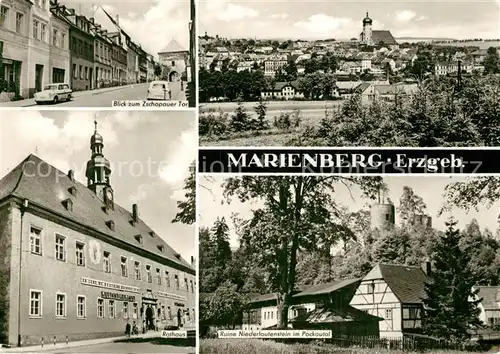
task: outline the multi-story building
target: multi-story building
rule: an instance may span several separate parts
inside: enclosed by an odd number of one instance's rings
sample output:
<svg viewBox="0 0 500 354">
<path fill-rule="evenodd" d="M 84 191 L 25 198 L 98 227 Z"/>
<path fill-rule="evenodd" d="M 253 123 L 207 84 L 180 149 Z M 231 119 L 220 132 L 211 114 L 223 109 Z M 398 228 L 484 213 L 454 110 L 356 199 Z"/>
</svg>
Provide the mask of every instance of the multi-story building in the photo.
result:
<svg viewBox="0 0 500 354">
<path fill-rule="evenodd" d="M 74 9 L 67 9 L 66 17 L 71 21 L 70 34 L 71 65 L 72 79 L 72 87 L 73 91 L 88 90 L 95 88 L 94 73 L 94 37 L 92 34 L 93 23 L 84 16 L 76 14 Z"/>
<path fill-rule="evenodd" d="M 95 23 L 93 18 L 88 19 L 92 23 L 91 32 L 94 37 L 94 79 L 95 87 L 99 88 L 110 85 L 112 81 L 112 75 L 113 71 L 112 64 L 112 41 L 107 35 L 107 30 L 102 29 L 101 25 Z"/>
<path fill-rule="evenodd" d="M 161 64 L 163 68 L 162 76 L 170 81 L 178 81 L 187 76 L 187 63 L 189 59 L 189 52 L 182 47 L 175 39 L 172 39 L 170 43 L 161 51 L 158 53 L 160 66 Z"/>
<path fill-rule="evenodd" d="M 147 82 L 155 80 L 155 64 L 156 66 L 154 59 L 152 55 L 148 54 L 147 63 Z"/>
<path fill-rule="evenodd" d="M 139 73 L 139 82 L 143 83 L 147 82 L 148 70 L 148 54 L 139 46 L 137 46 L 138 61 Z"/>
<path fill-rule="evenodd" d="M 24 97 L 29 97 L 28 65 L 29 37 L 31 33 L 31 20 L 30 22 L 32 2 L 27 0 L 5 0 L 0 3 L 0 57 L 2 61 L 0 68 L 0 80 L 5 80 L 7 83 L 6 87 L 0 88 L 0 93 L 4 90 L 9 96 L 13 96 L 16 92 Z M 11 98 L 7 96 L 3 100 L 8 100 Z"/>
<path fill-rule="evenodd" d="M 127 52 L 124 45 L 121 41 L 121 37 L 120 32 L 115 32 L 111 33 L 108 33 L 108 37 L 111 41 L 112 57 L 112 80 L 114 85 L 121 85 L 127 83 Z"/>
<path fill-rule="evenodd" d="M 426 296 L 424 288 L 430 274 L 430 263 L 426 263 L 424 268 L 401 265 L 378 264 L 363 278 L 350 302 L 350 306 L 383 319 L 379 324 L 380 338 L 400 338 L 422 333 L 423 300 Z"/>
<path fill-rule="evenodd" d="M 0 341 L 12 345 L 26 345 L 52 341 L 67 341 L 122 335 L 127 323 L 137 322 L 140 327 L 145 323 L 147 328 L 183 325 L 195 319 L 195 270 L 140 218 L 138 205 L 132 205 L 131 212 L 116 203 L 110 177 L 112 172 L 109 161 L 103 155 L 104 140 L 96 130 L 90 139 L 92 152 L 86 168 L 87 185 L 75 181 L 74 172 L 63 173 L 37 157 L 30 155 L 0 181 L 0 324 Z"/>
<path fill-rule="evenodd" d="M 50 82 L 57 83 L 70 83 L 70 66 L 71 58 L 69 46 L 69 33 L 70 23 L 59 10 L 59 4 L 53 0 L 50 3 L 50 8 L 51 18 L 50 22 L 51 28 L 50 36 L 49 67 Z"/>
<path fill-rule="evenodd" d="M 496 326 L 500 325 L 500 286 L 475 286 L 472 290 L 478 291 L 476 300 L 481 300 L 477 307 L 480 309 L 479 320 L 486 326 Z"/>
<path fill-rule="evenodd" d="M 275 55 L 267 58 L 264 62 L 264 74 L 265 76 L 274 77 L 278 71 L 282 69 L 287 63 L 287 56 L 285 55 Z"/>
</svg>

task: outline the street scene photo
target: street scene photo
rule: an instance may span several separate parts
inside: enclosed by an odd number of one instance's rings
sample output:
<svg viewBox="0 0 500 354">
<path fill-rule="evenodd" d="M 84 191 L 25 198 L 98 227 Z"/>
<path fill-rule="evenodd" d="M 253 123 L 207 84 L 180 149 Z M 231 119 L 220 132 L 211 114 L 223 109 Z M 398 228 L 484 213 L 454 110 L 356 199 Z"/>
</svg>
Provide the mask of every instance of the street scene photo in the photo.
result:
<svg viewBox="0 0 500 354">
<path fill-rule="evenodd" d="M 396 354 L 421 352 L 456 354 L 461 352 L 496 353 L 500 352 L 500 231 L 498 220 L 500 205 L 500 177 L 427 176 L 423 177 L 260 176 L 226 177 L 200 176 L 198 186 L 200 297 L 200 353 L 269 353 L 309 353 Z M 331 331 L 328 338 L 312 340 L 300 335 L 314 330 Z M 296 338 L 290 339 L 285 333 L 295 333 Z"/>
<path fill-rule="evenodd" d="M 189 103 L 188 87 L 193 85 L 194 8 L 189 0 L 175 1 L 164 0 L 128 1 L 101 1 L 91 2 L 68 0 L 3 0 L 0 5 L 0 107 L 37 107 L 41 105 L 50 105 L 54 107 L 142 107 L 144 102 L 151 101 L 150 106 L 161 108 L 194 106 L 194 102 Z"/>
<path fill-rule="evenodd" d="M 0 338 L 0 352 L 156 353 L 195 353 L 197 315 L 196 234 L 194 223 L 196 136 L 194 111 L 143 112 L 139 111 L 46 111 L 23 110 L 1 116 L 0 211 Z"/>
<path fill-rule="evenodd" d="M 200 122 L 199 126 L 200 146 L 428 146 L 479 145 L 498 146 L 497 137 L 488 133 L 499 128 L 498 121 L 500 82 L 500 34 L 498 26 L 500 3 L 494 0 L 476 2 L 456 1 L 435 2 L 394 0 L 386 3 L 372 0 L 360 2 L 333 1 L 271 2 L 221 0 L 201 2 L 198 34 Z"/>
</svg>

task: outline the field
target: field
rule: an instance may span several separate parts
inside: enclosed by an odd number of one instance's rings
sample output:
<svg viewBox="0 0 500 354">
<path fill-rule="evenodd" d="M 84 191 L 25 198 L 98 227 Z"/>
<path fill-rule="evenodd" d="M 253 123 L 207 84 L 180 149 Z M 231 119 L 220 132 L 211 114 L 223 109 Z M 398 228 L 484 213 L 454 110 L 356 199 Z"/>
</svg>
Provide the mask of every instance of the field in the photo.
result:
<svg viewBox="0 0 500 354">
<path fill-rule="evenodd" d="M 232 339 L 227 340 L 221 339 L 206 339 L 200 341 L 200 354 L 224 354 L 228 353 L 235 354 L 256 354 L 260 353 L 271 354 L 404 354 L 411 354 L 411 352 L 397 350 L 379 349 L 362 349 L 350 348 L 348 349 L 325 345 L 303 344 L 286 344 L 254 339 L 240 339 L 242 340 Z M 464 352 L 454 351 L 436 350 L 438 351 L 430 351 L 427 353 L 442 354 L 456 354 Z"/>
</svg>

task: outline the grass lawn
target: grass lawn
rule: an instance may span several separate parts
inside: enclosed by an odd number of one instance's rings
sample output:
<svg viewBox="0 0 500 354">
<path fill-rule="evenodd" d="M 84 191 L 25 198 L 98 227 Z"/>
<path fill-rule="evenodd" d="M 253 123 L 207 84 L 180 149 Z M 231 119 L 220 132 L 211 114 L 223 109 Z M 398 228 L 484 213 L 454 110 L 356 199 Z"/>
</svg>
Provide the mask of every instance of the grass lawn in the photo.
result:
<svg viewBox="0 0 500 354">
<path fill-rule="evenodd" d="M 382 349 L 367 349 L 345 348 L 340 348 L 328 345 L 300 344 L 286 344 L 256 339 L 205 339 L 200 341 L 200 354 L 258 354 L 262 353 L 267 354 L 404 354 L 412 353 L 406 351 Z M 428 353 L 441 354 L 456 354 L 465 352 L 456 351 L 436 350 Z"/>
</svg>

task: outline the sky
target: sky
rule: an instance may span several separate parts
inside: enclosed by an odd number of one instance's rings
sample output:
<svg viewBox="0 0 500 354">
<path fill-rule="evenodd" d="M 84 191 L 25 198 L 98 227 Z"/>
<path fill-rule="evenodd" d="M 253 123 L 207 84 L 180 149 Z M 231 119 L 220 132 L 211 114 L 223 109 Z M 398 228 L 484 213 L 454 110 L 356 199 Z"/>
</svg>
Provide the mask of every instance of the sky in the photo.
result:
<svg viewBox="0 0 500 354">
<path fill-rule="evenodd" d="M 255 0 L 200 0 L 199 21 L 199 34 L 218 35 L 222 37 L 233 38 L 324 39 L 328 38 L 343 39 L 358 38 L 362 30 L 362 21 L 367 11 L 373 22 L 373 30 L 390 30 L 394 37 L 469 38 L 500 38 L 500 0 L 443 0 L 434 2 L 429 0 L 395 0 L 391 1 L 365 0 L 358 1 L 338 0 L 287 0 L 277 1 Z"/>
<path fill-rule="evenodd" d="M 94 17 L 96 23 L 100 23 L 104 30 L 117 31 L 101 8 L 104 8 L 114 19 L 118 14 L 120 27 L 129 35 L 133 41 L 156 58 L 158 52 L 165 48 L 170 41 L 174 38 L 184 49 L 189 50 L 189 36 L 190 4 L 189 0 L 141 0 L 137 1 L 129 0 L 84 1 L 80 0 L 59 0 L 59 2 L 90 18 Z"/>
<path fill-rule="evenodd" d="M 433 227 L 439 230 L 445 230 L 445 221 L 452 215 L 458 222 L 458 227 L 462 228 L 475 218 L 482 229 L 486 228 L 495 233 L 498 227 L 497 218 L 500 212 L 500 200 L 489 208 L 479 206 L 479 211 L 472 210 L 468 212 L 454 207 L 451 212 L 447 212 L 438 217 L 438 211 L 443 204 L 442 196 L 445 188 L 449 183 L 463 181 L 468 177 L 434 176 L 419 177 L 415 176 L 390 176 L 383 178 L 389 189 L 387 197 L 391 199 L 396 207 L 396 223 L 399 224 L 398 210 L 399 200 L 405 186 L 411 187 L 416 194 L 422 197 L 427 206 L 426 213 L 432 217 Z M 200 227 L 211 227 L 218 217 L 225 217 L 230 229 L 230 239 L 231 247 L 237 247 L 238 243 L 234 228 L 231 222 L 231 213 L 238 213 L 240 217 L 247 219 L 251 217 L 251 211 L 260 207 L 261 203 L 253 202 L 241 203 L 237 200 L 232 200 L 229 205 L 222 196 L 221 182 L 225 179 L 219 176 L 213 177 L 200 176 L 198 192 L 198 214 Z M 339 205 L 343 205 L 353 212 L 363 209 L 369 210 L 369 205 L 375 203 L 363 197 L 360 191 L 356 186 L 351 191 L 339 184 L 335 194 L 335 200 Z"/>
<path fill-rule="evenodd" d="M 66 172 L 72 168 L 75 172 L 75 179 L 86 185 L 85 171 L 86 163 L 90 157 L 90 138 L 94 131 L 94 116 L 98 123 L 98 130 L 104 140 L 103 154 L 110 161 L 112 170 L 110 181 L 114 191 L 115 202 L 128 210 L 132 210 L 132 204 L 138 204 L 140 217 L 148 225 L 187 261 L 196 256 L 196 231 L 194 226 L 171 222 L 178 211 L 176 201 L 184 198 L 183 184 L 185 179 L 189 174 L 189 165 L 196 158 L 197 148 L 197 133 L 195 127 L 195 116 L 192 112 L 180 111 L 158 112 L 122 111 L 12 111 L 0 110 L 0 179 L 30 154 L 34 154 L 61 171 Z"/>
</svg>

